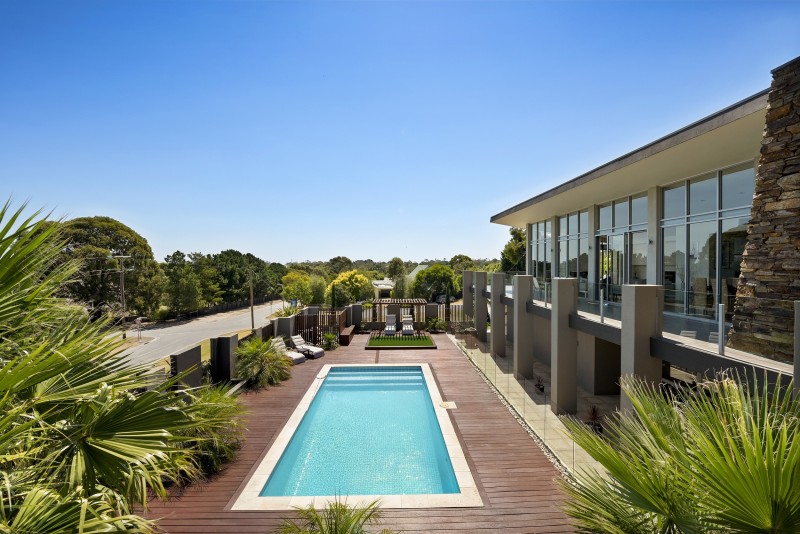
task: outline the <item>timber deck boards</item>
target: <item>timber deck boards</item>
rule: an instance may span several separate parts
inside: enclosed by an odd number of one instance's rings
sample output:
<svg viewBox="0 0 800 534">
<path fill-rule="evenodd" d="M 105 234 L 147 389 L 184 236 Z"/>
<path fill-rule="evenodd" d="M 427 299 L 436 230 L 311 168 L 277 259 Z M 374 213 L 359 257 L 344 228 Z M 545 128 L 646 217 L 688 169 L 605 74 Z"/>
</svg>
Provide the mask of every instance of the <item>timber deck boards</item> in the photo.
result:
<svg viewBox="0 0 800 534">
<path fill-rule="evenodd" d="M 430 363 L 444 400 L 456 402 L 457 409 L 449 411 L 485 506 L 477 508 L 384 509 L 383 527 L 404 532 L 446 533 L 492 531 L 507 533 L 538 533 L 573 532 L 573 528 L 560 508 L 566 497 L 557 484 L 559 473 L 493 392 L 461 351 L 444 335 L 435 335 L 438 350 L 418 350 L 364 351 L 367 335 L 358 335 L 350 345 L 326 353 L 325 357 L 294 367 L 292 378 L 280 385 L 255 393 L 245 393 L 241 397 L 248 410 L 246 441 L 236 461 L 228 465 L 222 473 L 208 482 L 191 485 L 167 502 L 151 501 L 147 517 L 160 518 L 159 527 L 167 533 L 274 533 L 284 517 L 294 517 L 293 511 L 231 511 L 226 509 L 248 478 L 250 471 L 265 453 L 324 363 Z"/>
</svg>

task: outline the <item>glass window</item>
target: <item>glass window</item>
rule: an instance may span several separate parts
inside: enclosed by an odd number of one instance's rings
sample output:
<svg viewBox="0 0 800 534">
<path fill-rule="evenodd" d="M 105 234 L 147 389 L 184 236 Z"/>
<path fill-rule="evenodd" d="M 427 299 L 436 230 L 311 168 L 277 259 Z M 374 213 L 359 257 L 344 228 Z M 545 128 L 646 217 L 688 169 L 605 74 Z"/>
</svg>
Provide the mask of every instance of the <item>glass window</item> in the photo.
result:
<svg viewBox="0 0 800 534">
<path fill-rule="evenodd" d="M 579 239 L 578 262 L 579 279 L 585 282 L 588 278 L 589 259 L 588 258 L 588 239 L 586 238 Z"/>
<path fill-rule="evenodd" d="M 612 228 L 612 208 L 611 204 L 599 206 L 599 223 L 598 228 L 601 229 Z"/>
<path fill-rule="evenodd" d="M 717 180 L 716 176 L 692 180 L 689 187 L 689 213 L 694 214 L 711 212 L 717 210 Z"/>
<path fill-rule="evenodd" d="M 559 235 L 560 237 L 569 235 L 568 234 L 567 221 L 567 216 L 563 216 L 559 217 Z"/>
<path fill-rule="evenodd" d="M 665 293 L 665 309 L 682 313 L 684 309 L 685 273 L 686 253 L 686 226 L 679 226 L 663 228 L 662 239 L 663 261 L 663 282 Z"/>
<path fill-rule="evenodd" d="M 635 197 L 631 200 L 631 224 L 638 224 L 647 223 L 648 219 L 648 206 L 646 194 L 641 196 Z"/>
<path fill-rule="evenodd" d="M 588 209 L 583 211 L 579 212 L 579 233 L 588 233 L 589 229 L 588 216 Z"/>
<path fill-rule="evenodd" d="M 578 239 L 570 239 L 568 243 L 569 250 L 567 276 L 574 278 L 578 278 Z"/>
<path fill-rule="evenodd" d="M 545 224 L 545 239 L 550 239 L 552 236 L 552 222 L 551 220 L 547 220 L 544 224 Z"/>
<path fill-rule="evenodd" d="M 614 202 L 614 227 L 624 226 L 628 226 L 629 222 L 628 204 L 627 200 Z"/>
<path fill-rule="evenodd" d="M 666 219 L 677 217 L 685 216 L 685 184 L 668 188 L 663 189 L 663 218 Z"/>
<path fill-rule="evenodd" d="M 576 212 L 569 215 L 569 233 L 573 236 L 579 234 L 578 221 L 578 216 L 577 212 Z"/>
<path fill-rule="evenodd" d="M 747 168 L 727 171 L 722 173 L 722 209 L 742 207 L 750 207 L 752 203 L 752 199 L 754 191 L 755 173 L 753 166 Z"/>
<path fill-rule="evenodd" d="M 537 228 L 537 232 L 536 235 L 538 236 L 538 240 L 540 240 L 544 239 L 544 232 L 545 230 L 543 221 L 536 224 Z"/>
<path fill-rule="evenodd" d="M 714 315 L 714 310 L 716 299 L 716 269 L 717 221 L 708 221 L 689 224 L 689 275 L 688 279 L 690 284 L 689 295 L 689 307 L 690 313 L 700 315 Z"/>
<path fill-rule="evenodd" d="M 750 219 L 744 218 L 734 218 L 721 220 L 721 253 L 720 264 L 721 302 L 726 305 L 726 312 L 732 312 L 740 271 L 742 256 L 747 240 L 747 230 Z"/>
<path fill-rule="evenodd" d="M 568 241 L 559 241 L 559 271 L 558 275 L 563 278 L 568 276 L 567 264 L 568 260 L 567 247 L 568 249 Z"/>
</svg>

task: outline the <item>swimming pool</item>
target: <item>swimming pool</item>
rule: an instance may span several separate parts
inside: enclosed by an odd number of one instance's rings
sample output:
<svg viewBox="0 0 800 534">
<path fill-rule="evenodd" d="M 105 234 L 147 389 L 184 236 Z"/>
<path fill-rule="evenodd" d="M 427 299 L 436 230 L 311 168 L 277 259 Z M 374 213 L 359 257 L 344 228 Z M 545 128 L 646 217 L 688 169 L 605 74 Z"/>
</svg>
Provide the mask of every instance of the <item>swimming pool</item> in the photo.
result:
<svg viewBox="0 0 800 534">
<path fill-rule="evenodd" d="M 455 475 L 420 367 L 340 367 L 331 369 L 262 491 L 260 496 L 402 494 L 427 494 L 458 493 L 458 486 Z"/>
<path fill-rule="evenodd" d="M 481 506 L 482 502 L 429 366 L 420 365 L 325 365 L 321 372 L 231 507 L 236 510 L 259 509 L 285 509 L 312 503 L 319 506 L 337 496 L 380 500 L 383 507 Z"/>
</svg>

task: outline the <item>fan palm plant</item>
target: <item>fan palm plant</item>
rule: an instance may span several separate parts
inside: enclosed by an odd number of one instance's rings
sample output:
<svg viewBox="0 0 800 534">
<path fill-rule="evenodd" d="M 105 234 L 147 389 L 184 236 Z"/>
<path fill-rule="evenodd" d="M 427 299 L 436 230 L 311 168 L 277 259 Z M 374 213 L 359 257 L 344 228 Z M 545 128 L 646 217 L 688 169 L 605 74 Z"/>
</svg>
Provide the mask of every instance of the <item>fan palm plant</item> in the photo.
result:
<svg viewBox="0 0 800 534">
<path fill-rule="evenodd" d="M 664 394 L 650 385 L 634 378 L 622 378 L 622 391 L 632 400 L 633 412 L 608 423 L 608 437 L 601 437 L 579 421 L 569 421 L 568 426 L 573 438 L 608 471 L 604 474 L 583 471 L 563 485 L 572 498 L 566 509 L 585 532 L 651 533 L 744 532 L 788 533 L 800 531 L 800 495 L 795 484 L 800 478 L 800 398 L 792 398 L 792 387 L 770 386 L 767 381 L 743 380 L 737 376 L 704 383 L 700 393 L 679 398 Z"/>
<path fill-rule="evenodd" d="M 246 382 L 249 387 L 261 389 L 269 385 L 277 384 L 291 376 L 292 360 L 279 348 L 274 345 L 271 340 L 265 341 L 259 338 L 253 338 L 241 344 L 236 350 L 237 359 L 236 372 L 238 377 Z"/>
<path fill-rule="evenodd" d="M 198 476 L 197 456 L 192 447 L 191 429 L 210 424 L 197 405 L 186 404 L 174 382 L 155 384 L 148 366 L 130 366 L 119 354 L 119 342 L 108 336 L 111 318 L 91 321 L 84 309 L 58 297 L 59 291 L 80 265 L 59 260 L 59 253 L 67 245 L 59 240 L 59 225 L 45 221 L 38 212 L 27 218 L 22 217 L 24 207 L 12 212 L 7 202 L 0 211 L 0 532 L 95 531 L 106 529 L 150 531 L 150 523 L 130 513 L 133 502 L 145 506 L 149 492 L 164 498 L 167 494 L 165 483 Z M 150 387 L 145 393 L 133 393 Z M 218 425 L 227 424 L 218 417 Z"/>
<path fill-rule="evenodd" d="M 337 498 L 325 508 L 319 511 L 312 504 L 305 508 L 296 508 L 299 521 L 285 520 L 278 531 L 282 534 L 367 534 L 366 526 L 379 525 L 382 519 L 382 513 L 379 507 L 379 501 L 374 501 L 366 505 L 356 506 L 351 506 Z M 393 534 L 390 529 L 380 529 L 379 534 Z"/>
</svg>

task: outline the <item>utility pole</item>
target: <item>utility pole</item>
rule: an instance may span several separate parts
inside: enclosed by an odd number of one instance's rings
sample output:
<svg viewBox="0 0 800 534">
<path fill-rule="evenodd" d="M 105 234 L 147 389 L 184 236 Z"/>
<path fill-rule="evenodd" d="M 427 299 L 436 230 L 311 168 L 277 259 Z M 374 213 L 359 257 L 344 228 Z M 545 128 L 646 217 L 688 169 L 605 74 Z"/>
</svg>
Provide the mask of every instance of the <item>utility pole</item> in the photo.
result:
<svg viewBox="0 0 800 534">
<path fill-rule="evenodd" d="M 126 332 L 125 325 L 126 311 L 125 288 L 124 282 L 125 278 L 124 259 L 132 257 L 129 255 L 116 255 L 111 257 L 115 259 L 119 259 L 120 265 L 120 284 L 121 296 L 122 318 L 122 339 L 126 339 Z"/>
<path fill-rule="evenodd" d="M 251 322 L 251 330 L 255 330 L 254 321 L 254 296 L 253 277 L 253 273 L 251 269 L 248 274 L 249 274 L 249 278 L 250 300 Z"/>
</svg>

